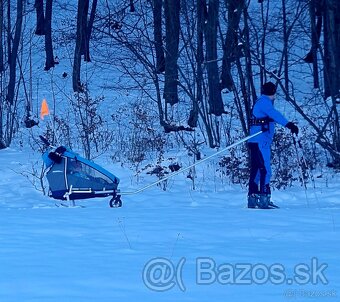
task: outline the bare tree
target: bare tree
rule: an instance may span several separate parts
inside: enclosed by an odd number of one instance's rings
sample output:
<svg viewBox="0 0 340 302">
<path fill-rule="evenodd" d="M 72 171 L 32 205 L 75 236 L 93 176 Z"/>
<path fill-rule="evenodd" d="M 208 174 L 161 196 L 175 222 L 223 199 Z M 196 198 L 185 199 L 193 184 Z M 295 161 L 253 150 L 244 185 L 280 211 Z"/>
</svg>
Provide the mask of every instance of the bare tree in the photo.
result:
<svg viewBox="0 0 340 302">
<path fill-rule="evenodd" d="M 4 17 L 4 8 L 2 5 L 2 24 L 5 24 L 6 32 L 2 34 L 3 41 L 2 46 L 7 46 L 6 53 L 2 53 L 3 63 L 2 65 L 3 69 L 0 75 L 1 82 L 0 87 L 1 91 L 0 96 L 1 105 L 0 122 L 1 131 L 0 132 L 0 148 L 8 147 L 11 144 L 14 134 L 18 126 L 17 123 L 17 116 L 19 84 L 20 80 L 17 79 L 17 68 L 19 48 L 21 44 L 22 34 L 23 10 L 23 0 L 17 0 L 16 7 L 9 1 L 7 1 L 7 13 Z M 12 24 L 13 19 L 11 19 L 12 9 L 12 4 L 16 11 L 16 16 L 14 26 Z M 14 37 L 12 34 L 14 31 Z M 7 94 L 5 91 L 7 88 Z"/>
<path fill-rule="evenodd" d="M 340 82 L 339 68 L 340 66 L 339 52 L 340 42 L 340 31 L 339 27 L 340 23 L 338 14 L 340 10 L 340 5 L 338 1 L 332 0 L 325 0 L 324 15 L 324 46 L 325 52 L 324 56 L 325 60 L 325 82 L 326 86 L 325 97 L 337 95 L 339 94 Z"/>
<path fill-rule="evenodd" d="M 3 129 L 2 125 L 3 121 L 3 99 L 2 94 L 3 88 L 2 88 L 4 69 L 5 71 L 4 64 L 4 55 L 3 34 L 3 27 L 4 17 L 3 13 L 4 13 L 3 1 L 0 1 L 0 89 L 1 93 L 0 100 L 0 149 L 4 148 L 5 146 L 3 140 Z"/>
<path fill-rule="evenodd" d="M 340 166 L 340 126 L 339 113 L 337 107 L 337 99 L 340 95 L 340 76 L 339 72 L 340 68 L 340 56 L 339 52 L 340 46 L 340 21 L 339 17 L 340 11 L 340 5 L 339 1 L 333 0 L 325 0 L 324 27 L 324 44 L 325 54 L 324 58 L 325 90 L 325 97 L 331 97 L 332 105 L 332 118 L 331 120 L 333 124 L 333 136 L 334 150 L 337 154 L 334 160 L 337 166 Z"/>
<path fill-rule="evenodd" d="M 322 26 L 322 16 L 324 8 L 324 1 L 322 0 L 321 1 L 311 0 L 309 4 L 309 9 L 310 15 L 312 43 L 311 48 L 307 55 L 303 58 L 306 63 L 313 63 L 313 70 L 314 88 L 320 88 L 319 77 L 318 63 L 317 56 L 318 50 L 320 47 L 319 43 L 321 34 Z"/>
<path fill-rule="evenodd" d="M 177 65 L 178 55 L 179 40 L 180 20 L 180 0 L 165 0 L 164 3 L 165 23 L 166 31 L 166 45 L 165 68 L 165 77 L 164 94 L 164 98 L 167 103 L 171 105 L 178 103 L 178 69 Z"/>
<path fill-rule="evenodd" d="M 97 4 L 98 1 L 97 0 L 93 0 L 89 19 L 87 23 L 86 24 L 86 30 L 85 41 L 83 45 L 82 53 L 84 56 L 84 61 L 87 62 L 91 62 L 90 53 L 90 47 L 89 45 L 93 28 L 94 21 L 96 12 Z M 131 7 L 134 7 L 132 2 Z"/>
<path fill-rule="evenodd" d="M 204 31 L 205 15 L 206 5 L 205 0 L 196 0 L 197 20 L 197 24 L 196 28 L 197 36 L 196 65 L 197 63 L 196 72 L 196 98 L 192 98 L 193 102 L 192 109 L 191 109 L 188 121 L 188 125 L 192 127 L 197 127 L 198 120 L 199 116 L 199 104 L 203 104 L 203 73 L 204 51 Z"/>
<path fill-rule="evenodd" d="M 287 93 L 289 93 L 289 51 L 288 53 L 289 36 L 287 20 L 286 1 L 287 0 L 282 0 L 282 10 L 283 38 L 283 56 L 282 54 L 283 60 L 283 65 L 284 83 Z"/>
<path fill-rule="evenodd" d="M 49 70 L 49 69 L 54 67 L 57 62 L 55 60 L 53 51 L 52 38 L 52 0 L 46 0 L 46 5 L 45 24 L 44 28 L 45 38 L 45 49 L 46 55 L 45 70 Z"/>
<path fill-rule="evenodd" d="M 0 1 L 0 72 L 1 74 L 4 70 L 4 53 L 3 36 L 3 26 L 4 18 L 3 11 L 4 13 L 3 1 Z"/>
<path fill-rule="evenodd" d="M 77 21 L 76 43 L 75 48 L 74 54 L 73 69 L 73 88 L 74 92 L 83 92 L 84 88 L 80 78 L 81 64 L 81 58 L 84 54 L 84 61 L 89 62 L 91 61 L 90 57 L 89 46 L 95 15 L 97 4 L 97 0 L 93 0 L 89 21 L 88 20 L 89 0 L 78 0 Z"/>
<path fill-rule="evenodd" d="M 0 149 L 2 149 L 6 147 L 6 145 L 4 141 L 4 130 L 3 126 L 4 120 L 4 109 L 6 101 L 3 95 L 4 87 L 3 89 L 5 70 L 5 64 L 4 66 L 5 61 L 4 54 L 5 56 L 4 49 L 5 45 L 3 44 L 5 43 L 4 38 L 4 21 L 5 23 L 4 14 L 4 10 L 3 1 L 0 1 L 0 93 L 0 145 Z"/>
<path fill-rule="evenodd" d="M 37 20 L 36 25 L 36 29 L 35 34 L 38 35 L 45 35 L 45 22 L 44 9 L 44 5 L 43 0 L 35 0 L 36 15 Z"/>
<path fill-rule="evenodd" d="M 182 12 L 181 36 L 184 47 L 181 56 L 183 64 L 179 64 L 180 78 L 179 84 L 186 97 L 190 98 L 192 105 L 189 115 L 188 124 L 191 127 L 197 127 L 197 131 L 202 130 L 204 136 L 209 146 L 213 148 L 220 145 L 220 123 L 221 117 L 217 117 L 210 112 L 209 95 L 209 90 L 207 80 L 207 65 L 205 61 L 205 56 L 206 52 L 204 35 L 205 23 L 207 14 L 206 3 L 204 0 L 196 0 L 195 11 L 189 3 L 183 3 Z M 194 140 L 187 144 L 182 136 L 185 134 L 181 134 L 181 139 L 188 149 L 198 156 L 199 152 L 197 148 L 203 142 Z"/>
<path fill-rule="evenodd" d="M 228 26 L 226 36 L 223 47 L 222 73 L 221 78 L 221 89 L 226 88 L 230 91 L 234 88 L 234 85 L 231 73 L 231 65 L 235 60 L 238 53 L 239 44 L 238 46 L 239 37 L 239 25 L 240 21 L 243 11 L 245 5 L 244 0 L 240 1 L 234 0 L 224 0 L 228 11 Z"/>
<path fill-rule="evenodd" d="M 332 105 L 327 111 L 327 116 L 324 120 L 322 127 L 318 127 L 310 122 L 317 133 L 317 142 L 324 148 L 329 151 L 333 158 L 335 166 L 340 167 L 340 124 L 339 113 L 337 103 L 340 93 L 340 76 L 339 72 L 340 66 L 340 56 L 339 52 L 340 44 L 340 22 L 339 18 L 340 10 L 340 5 L 338 1 L 328 0 L 317 1 L 310 0 L 310 10 L 311 28 L 312 44 L 311 49 L 304 59 L 308 63 L 313 63 L 313 68 L 314 88 L 319 88 L 319 70 L 317 54 L 320 53 L 323 64 L 323 73 L 324 95 L 325 99 L 329 98 Z M 319 42 L 322 31 L 322 22 L 323 28 L 324 41 L 322 50 Z"/>
<path fill-rule="evenodd" d="M 249 105 L 250 107 L 248 112 L 247 113 L 248 121 L 251 115 L 250 109 L 251 111 L 252 106 L 255 102 L 257 97 L 256 90 L 254 82 L 254 80 L 253 63 L 252 65 L 253 57 L 252 52 L 249 46 L 251 40 L 250 35 L 249 18 L 248 9 L 245 5 L 243 8 L 243 17 L 244 23 L 243 36 L 243 40 L 241 40 L 242 48 L 243 53 L 244 51 L 245 64 L 245 68 L 246 72 L 245 72 L 248 85 L 247 84 L 248 91 Z"/>
<path fill-rule="evenodd" d="M 219 1 L 209 0 L 208 4 L 207 17 L 204 33 L 205 33 L 206 49 L 206 59 L 208 79 L 209 93 L 209 97 L 210 113 L 219 116 L 224 112 L 224 105 L 223 105 L 220 87 L 218 66 L 217 61 L 217 33 L 219 14 Z"/>
<path fill-rule="evenodd" d="M 75 48 L 74 54 L 73 69 L 73 88 L 74 92 L 83 92 L 84 89 L 81 83 L 80 77 L 81 63 L 81 56 L 85 47 L 86 31 L 87 16 L 89 4 L 89 0 L 78 0 L 77 23 L 76 43 Z"/>
<path fill-rule="evenodd" d="M 10 50 L 9 51 L 9 67 L 10 71 L 7 98 L 8 103 L 12 105 L 14 100 L 15 93 L 16 75 L 17 63 L 18 51 L 21 38 L 22 31 L 23 9 L 23 0 L 17 0 L 17 15 L 16 19 L 15 32 L 13 40 L 13 44 Z M 9 34 L 8 39 L 11 41 L 12 37 L 10 33 L 10 28 L 9 30 Z"/>
<path fill-rule="evenodd" d="M 45 51 L 46 55 L 45 68 L 46 71 L 51 69 L 58 63 L 55 59 L 53 50 L 52 35 L 52 16 L 53 0 L 46 0 L 45 11 L 44 10 L 44 0 L 35 0 L 36 16 L 37 20 L 36 25 L 36 29 L 35 34 L 38 35 L 45 36 Z"/>
<path fill-rule="evenodd" d="M 165 60 L 163 46 L 162 22 L 162 0 L 153 0 L 153 13 L 154 35 L 155 46 L 157 70 L 160 74 L 161 73 L 165 71 Z"/>
</svg>

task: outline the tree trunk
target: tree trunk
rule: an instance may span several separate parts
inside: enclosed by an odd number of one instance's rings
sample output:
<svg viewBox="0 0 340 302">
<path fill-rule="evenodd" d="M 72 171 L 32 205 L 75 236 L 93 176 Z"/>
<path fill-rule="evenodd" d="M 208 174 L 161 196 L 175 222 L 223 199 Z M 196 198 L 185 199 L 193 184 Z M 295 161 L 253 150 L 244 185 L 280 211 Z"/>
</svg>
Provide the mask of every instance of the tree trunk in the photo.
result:
<svg viewBox="0 0 340 302">
<path fill-rule="evenodd" d="M 165 0 L 164 4 L 165 8 L 166 40 L 165 72 L 164 98 L 166 102 L 171 105 L 178 103 L 178 68 L 177 64 L 179 47 L 180 18 L 180 0 Z"/>
<path fill-rule="evenodd" d="M 288 45 L 289 41 L 287 40 L 289 39 L 287 23 L 287 21 L 286 0 L 282 0 L 282 4 L 283 32 L 283 57 L 284 69 L 283 74 L 284 72 L 284 77 L 285 87 L 288 94 L 290 90 L 289 85 L 289 64 Z"/>
<path fill-rule="evenodd" d="M 312 0 L 310 6 L 312 22 L 312 27 L 311 25 L 312 33 L 312 47 L 311 51 L 313 59 L 312 61 L 313 65 L 313 74 L 314 88 L 319 88 L 319 75 L 318 68 L 317 51 L 319 47 L 319 41 L 321 33 L 322 21 L 321 11 L 320 11 L 322 8 L 319 9 L 317 14 L 316 13 L 316 9 L 315 0 Z M 316 15 L 317 15 L 317 23 L 315 23 L 315 19 Z M 318 1 L 321 2 L 323 1 Z"/>
<path fill-rule="evenodd" d="M 265 53 L 266 39 L 268 28 L 269 8 L 270 1 L 266 2 L 268 3 L 264 3 L 261 0 L 261 18 L 263 34 L 261 39 L 260 42 L 260 62 L 261 66 L 266 67 L 266 55 Z M 263 68 L 261 68 L 260 71 L 260 86 L 262 86 L 266 80 L 266 73 L 265 73 Z M 264 5 L 266 4 L 266 9 L 265 11 Z"/>
<path fill-rule="evenodd" d="M 91 37 L 96 10 L 97 4 L 97 0 L 93 0 L 92 5 L 89 21 L 87 25 L 86 32 L 85 48 L 84 61 L 89 62 L 91 62 L 90 53 L 89 49 L 90 49 L 89 45 Z"/>
<path fill-rule="evenodd" d="M 4 22 L 3 15 L 3 1 L 0 0 L 0 72 L 1 74 L 4 70 L 4 56 L 3 33 L 3 20 Z M 1 129 L 1 124 L 0 127 Z M 1 103 L 1 99 L 0 101 Z"/>
<path fill-rule="evenodd" d="M 337 152 L 340 152 L 340 125 L 339 114 L 336 100 L 340 95 L 340 57 L 339 53 L 340 45 L 340 15 L 339 17 L 340 9 L 340 3 L 336 0 L 325 0 L 326 5 L 325 6 L 324 31 L 325 45 L 324 43 L 325 53 L 325 97 L 331 97 L 333 108 L 333 141 L 334 147 Z M 340 166 L 340 155 L 335 160 L 337 166 Z"/>
<path fill-rule="evenodd" d="M 7 1 L 7 53 L 8 51 L 7 59 L 8 61 L 6 62 L 10 63 L 11 55 L 12 44 L 11 43 L 12 39 L 11 26 L 11 1 Z M 1 1 L 3 0 L 0 0 Z"/>
<path fill-rule="evenodd" d="M 334 13 L 334 39 L 335 41 L 334 45 L 335 67 L 337 78 L 336 76 L 335 91 L 335 97 L 340 98 L 340 71 L 339 73 L 340 67 L 340 5 L 339 1 L 334 1 L 335 8 Z"/>
<path fill-rule="evenodd" d="M 317 55 L 317 51 L 319 47 L 319 42 L 321 33 L 322 23 L 322 16 L 323 4 L 323 0 L 319 1 L 311 0 L 309 6 L 311 23 L 312 45 L 310 50 L 304 58 L 305 63 L 313 63 L 313 80 L 314 88 L 320 88 L 319 80 L 318 65 Z"/>
<path fill-rule="evenodd" d="M 324 85 L 324 97 L 327 98 L 332 95 L 331 94 L 331 73 L 330 75 L 331 69 L 331 52 L 329 40 L 331 39 L 331 35 L 329 26 L 330 24 L 329 16 L 330 14 L 329 4 L 330 0 L 325 0 L 325 6 L 323 14 L 324 24 L 324 32 L 323 30 L 324 36 Z"/>
<path fill-rule="evenodd" d="M 36 17 L 37 19 L 35 35 L 45 35 L 45 24 L 44 9 L 43 0 L 35 0 L 35 5 L 34 5 L 36 9 Z"/>
<path fill-rule="evenodd" d="M 340 9 L 340 5 L 339 1 L 335 0 L 326 0 L 326 4 L 325 6 L 327 11 L 325 20 L 324 29 L 327 33 L 327 40 L 325 36 L 325 52 L 326 64 L 325 69 L 329 76 L 328 81 L 329 91 L 328 95 L 334 97 L 340 95 L 340 50 L 340 15 L 339 17 Z"/>
<path fill-rule="evenodd" d="M 15 33 L 13 41 L 13 45 L 11 50 L 10 52 L 9 67 L 10 71 L 7 98 L 8 103 L 12 105 L 13 103 L 14 97 L 14 93 L 16 81 L 16 71 L 18 50 L 20 42 L 22 29 L 23 11 L 23 0 L 17 0 L 17 16 L 15 29 Z M 8 39 L 10 40 L 11 38 L 9 35 Z"/>
<path fill-rule="evenodd" d="M 210 113 L 219 116 L 224 112 L 224 107 L 223 105 L 220 87 L 219 78 L 217 59 L 217 29 L 218 23 L 219 1 L 213 0 L 209 0 L 207 19 L 205 29 L 206 52 L 207 68 L 208 80 Z"/>
<path fill-rule="evenodd" d="M 73 74 L 73 79 L 72 77 L 73 84 L 73 88 L 74 92 L 83 92 L 84 89 L 82 85 L 80 80 L 81 60 L 81 56 L 83 52 L 84 43 L 86 32 L 86 24 L 87 18 L 84 18 L 84 15 L 87 16 L 88 0 L 78 0 L 77 22 L 76 43 L 74 55 Z"/>
<path fill-rule="evenodd" d="M 248 85 L 249 93 L 248 91 L 249 98 L 248 103 L 249 101 L 249 106 L 250 110 L 251 110 L 257 98 L 256 89 L 254 83 L 254 77 L 252 67 L 252 55 L 250 49 L 247 45 L 250 45 L 250 36 L 249 32 L 248 15 L 247 9 L 245 6 L 243 10 L 244 18 L 244 32 L 243 34 L 246 46 L 246 47 L 243 48 L 245 56 L 246 64 L 246 69 Z M 251 111 L 247 112 L 247 115 L 250 119 L 251 112 L 249 112 Z"/>
<path fill-rule="evenodd" d="M 231 62 L 235 61 L 238 51 L 237 52 L 238 44 L 238 36 L 239 24 L 244 5 L 244 0 L 239 1 L 237 0 L 225 0 L 226 5 L 228 9 L 228 27 L 225 42 L 223 46 L 223 57 L 222 66 L 221 85 L 221 89 L 225 88 L 231 91 L 233 88 L 233 80 L 231 76 Z"/>
<path fill-rule="evenodd" d="M 204 51 L 203 47 L 204 37 L 203 38 L 204 30 L 204 24 L 205 20 L 204 15 L 204 10 L 206 7 L 206 0 L 197 0 L 197 45 L 196 62 L 197 66 L 196 79 L 196 100 L 193 100 L 193 106 L 190 112 L 188 123 L 189 127 L 197 127 L 198 118 L 199 110 L 199 104 L 202 104 L 203 100 L 203 70 L 202 66 L 204 59 Z"/>
<path fill-rule="evenodd" d="M 2 83 L 5 69 L 4 66 L 4 56 L 3 35 L 3 30 L 4 12 L 3 1 L 0 0 L 0 91 L 2 91 Z M 4 149 L 3 139 L 4 135 L 3 134 L 3 97 L 1 93 L 0 98 L 0 149 Z"/>
<path fill-rule="evenodd" d="M 133 0 L 130 0 L 130 12 L 135 12 L 135 8 Z"/>
<path fill-rule="evenodd" d="M 86 61 L 85 59 L 86 55 L 87 39 L 87 20 L 89 5 L 89 0 L 83 0 L 81 16 L 82 20 L 81 21 L 81 29 L 80 27 L 81 33 L 81 55 L 84 55 L 84 61 Z"/>
<path fill-rule="evenodd" d="M 44 30 L 45 34 L 45 49 L 46 55 L 45 70 L 49 70 L 49 69 L 54 67 L 55 65 L 55 61 L 53 52 L 52 37 L 52 25 L 51 27 L 52 19 L 52 0 L 47 0 L 46 3 L 46 14 Z"/>
<path fill-rule="evenodd" d="M 165 61 L 163 48 L 162 33 L 162 0 L 153 0 L 153 8 L 154 30 L 154 38 L 156 57 L 156 67 L 157 73 L 161 73 L 165 71 Z"/>
</svg>

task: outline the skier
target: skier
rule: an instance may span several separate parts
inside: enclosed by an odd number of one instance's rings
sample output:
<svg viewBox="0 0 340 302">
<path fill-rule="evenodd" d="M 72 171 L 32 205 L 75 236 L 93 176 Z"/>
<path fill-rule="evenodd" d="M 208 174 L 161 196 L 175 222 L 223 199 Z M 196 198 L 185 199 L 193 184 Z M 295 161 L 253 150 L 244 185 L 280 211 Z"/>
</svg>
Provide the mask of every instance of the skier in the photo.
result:
<svg viewBox="0 0 340 302">
<path fill-rule="evenodd" d="M 250 121 L 250 134 L 254 134 L 262 130 L 262 133 L 252 138 L 248 141 L 248 145 L 250 152 L 250 172 L 248 198 L 248 208 L 255 208 L 257 207 L 265 209 L 276 207 L 270 200 L 271 194 L 270 186 L 271 170 L 270 164 L 271 150 L 271 142 L 272 144 L 275 128 L 275 123 L 281 124 L 290 130 L 292 134 L 298 134 L 299 130 L 297 126 L 293 122 L 289 122 L 281 113 L 274 108 L 274 103 L 276 91 L 276 86 L 271 82 L 267 82 L 261 86 L 261 95 L 256 102 L 252 111 L 252 117 Z"/>
</svg>

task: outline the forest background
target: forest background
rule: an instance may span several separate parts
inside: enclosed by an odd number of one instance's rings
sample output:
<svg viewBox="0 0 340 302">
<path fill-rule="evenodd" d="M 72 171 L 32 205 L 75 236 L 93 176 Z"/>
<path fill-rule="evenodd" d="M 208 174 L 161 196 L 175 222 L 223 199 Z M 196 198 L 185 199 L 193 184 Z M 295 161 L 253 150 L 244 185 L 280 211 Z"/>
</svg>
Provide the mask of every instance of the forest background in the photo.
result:
<svg viewBox="0 0 340 302">
<path fill-rule="evenodd" d="M 283 127 L 277 130 L 273 147 L 273 185 L 279 188 L 289 186 L 296 180 L 305 181 L 316 167 L 321 174 L 326 165 L 337 170 L 340 165 L 339 99 L 340 78 L 340 3 L 335 0 L 267 1 L 195 0 L 83 0 L 66 2 L 59 0 L 2 0 L 0 6 L 0 148 L 6 148 L 14 144 L 29 145 L 33 150 L 42 151 L 37 134 L 42 134 L 54 144 L 63 144 L 83 153 L 87 158 L 94 159 L 104 153 L 110 154 L 112 160 L 132 165 L 138 174 L 145 170 L 150 160 L 159 178 L 169 171 L 167 154 L 169 150 L 185 150 L 186 156 L 194 162 L 204 157 L 208 149 L 223 147 L 246 136 L 252 107 L 264 82 L 271 81 L 278 85 L 278 93 L 275 105 L 288 119 L 297 123 L 301 133 L 296 142 Z M 246 183 L 249 157 L 245 145 L 220 159 L 216 172 L 223 177 L 227 176 L 234 183 Z M 51 114 L 43 120 L 38 118 L 42 99 L 47 99 Z M 298 157 L 297 147 L 303 150 L 303 156 Z M 297 174 L 297 160 L 302 173 Z"/>
</svg>

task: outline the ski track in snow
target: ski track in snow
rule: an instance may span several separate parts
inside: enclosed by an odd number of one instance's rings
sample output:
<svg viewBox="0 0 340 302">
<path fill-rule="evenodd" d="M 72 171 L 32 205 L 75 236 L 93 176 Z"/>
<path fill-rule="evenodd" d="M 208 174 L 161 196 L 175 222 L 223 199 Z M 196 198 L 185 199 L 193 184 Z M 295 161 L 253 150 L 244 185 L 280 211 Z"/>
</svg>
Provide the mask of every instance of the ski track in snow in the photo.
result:
<svg viewBox="0 0 340 302">
<path fill-rule="evenodd" d="M 202 192 L 190 190 L 190 181 L 180 175 L 169 181 L 169 189 L 164 192 L 157 186 L 137 195 L 123 196 L 123 208 L 113 209 L 108 207 L 108 198 L 81 201 L 85 208 L 60 208 L 54 206 L 54 200 L 42 195 L 20 172 L 24 170 L 29 171 L 32 158 L 25 152 L 9 149 L 0 151 L 1 174 L 0 185 L 1 194 L 0 205 L 0 302 L 70 301 L 250 301 L 311 301 L 314 295 L 319 295 L 318 301 L 339 301 L 340 291 L 339 253 L 340 247 L 340 216 L 339 183 L 336 178 L 329 186 L 316 182 L 316 189 L 308 187 L 307 196 L 303 188 L 297 186 L 285 191 L 273 191 L 274 201 L 282 207 L 277 210 L 252 210 L 245 207 L 246 191 L 238 186 L 226 186 L 215 192 L 213 185 L 207 185 Z M 325 275 L 329 284 L 313 284 L 309 282 L 303 285 L 287 283 L 276 285 L 271 282 L 263 284 L 220 284 L 216 281 L 208 285 L 197 284 L 196 276 L 198 272 L 196 259 L 200 257 L 211 258 L 217 265 L 247 263 L 253 266 L 283 264 L 287 277 L 294 277 L 294 266 L 303 263 L 311 265 L 312 259 L 317 259 L 318 263 L 328 265 Z M 143 282 L 143 268 L 152 258 L 161 257 L 171 260 L 175 266 L 185 257 L 181 272 L 185 291 L 182 291 L 178 281 L 171 290 L 160 292 L 152 291 Z M 132 173 L 119 167 L 110 170 L 121 179 L 120 190 L 129 191 L 134 188 L 129 182 Z M 152 181 L 151 176 L 144 184 Z"/>
</svg>

